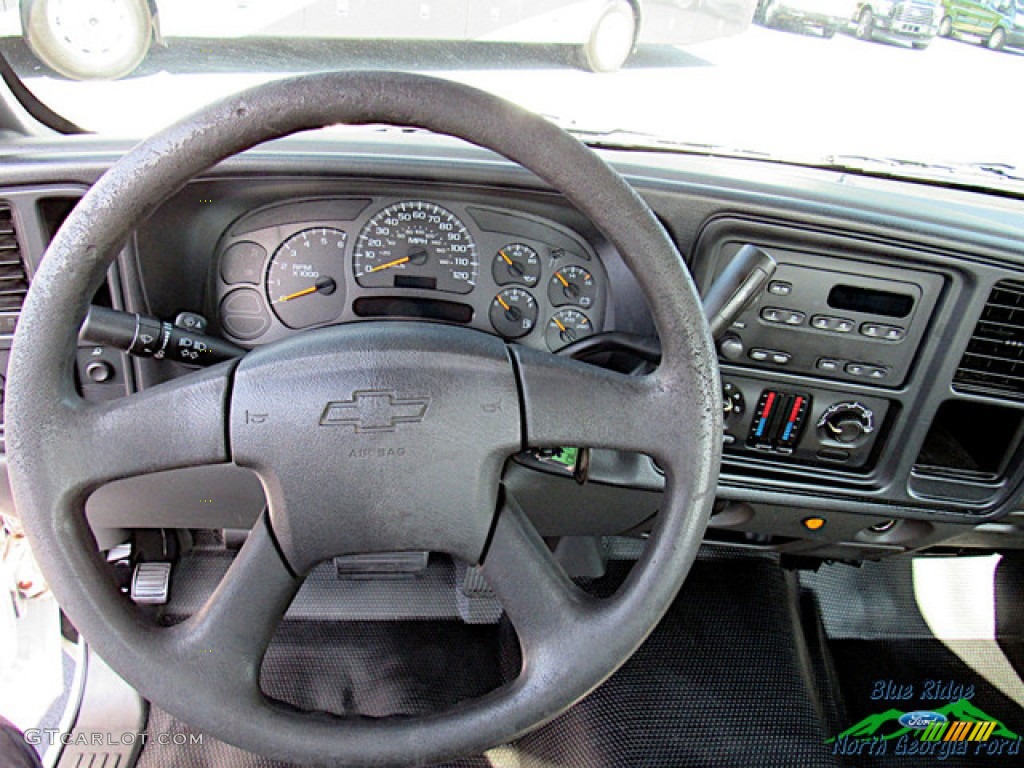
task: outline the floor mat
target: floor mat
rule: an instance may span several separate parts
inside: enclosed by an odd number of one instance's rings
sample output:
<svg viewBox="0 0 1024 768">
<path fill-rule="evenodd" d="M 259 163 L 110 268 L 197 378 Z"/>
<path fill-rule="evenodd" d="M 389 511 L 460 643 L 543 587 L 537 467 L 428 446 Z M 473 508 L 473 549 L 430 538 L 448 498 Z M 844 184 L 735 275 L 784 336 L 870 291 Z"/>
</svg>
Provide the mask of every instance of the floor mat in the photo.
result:
<svg viewBox="0 0 1024 768">
<path fill-rule="evenodd" d="M 558 719 L 516 743 L 451 765 L 461 768 L 489 765 L 523 768 L 626 768 L 630 766 L 763 766 L 796 765 L 813 768 L 835 765 L 820 716 L 821 709 L 799 632 L 795 630 L 795 582 L 769 560 L 716 558 L 697 563 L 684 589 L 667 616 L 635 656 L 602 687 Z M 310 706 L 350 710 L 365 706 L 389 708 L 423 704 L 438 691 L 437 672 L 422 673 L 428 666 L 410 660 L 388 675 L 367 679 L 365 667 L 374 643 L 381 643 L 386 625 L 362 623 L 366 636 L 349 635 L 353 653 L 323 651 L 324 629 L 309 626 L 286 634 L 286 647 L 272 649 L 264 676 L 264 689 Z M 261 767 L 281 766 L 207 738 L 201 746 L 165 747 L 150 740 L 140 762 L 141 768 Z M 467 667 L 461 663 L 463 651 L 441 633 L 432 649 L 433 669 L 444 670 L 445 687 L 469 694 L 481 687 L 480 679 L 469 680 L 469 670 L 493 683 L 504 652 L 473 650 L 475 661 Z M 369 698 L 353 691 L 349 699 L 329 693 L 330 685 L 310 683 L 321 676 L 358 687 L 369 684 L 394 690 L 378 691 Z M 156 732 L 191 733 L 191 729 L 154 707 L 149 730 Z M 488 658 L 494 661 L 495 671 L 483 673 Z M 596 592 L 622 576 L 612 574 Z M 370 644 L 356 652 L 356 639 Z"/>
<path fill-rule="evenodd" d="M 855 568 L 843 565 L 824 565 L 818 572 L 800 574 L 804 602 L 814 604 L 821 619 L 822 632 L 810 644 L 818 646 L 812 656 L 825 662 L 815 675 L 823 698 L 832 703 L 829 720 L 833 753 L 842 766 L 1024 766 L 1019 736 L 1024 736 L 1024 688 L 1019 678 L 1024 651 L 1021 570 L 1018 563 L 986 555 L 978 558 L 899 558 Z"/>
</svg>

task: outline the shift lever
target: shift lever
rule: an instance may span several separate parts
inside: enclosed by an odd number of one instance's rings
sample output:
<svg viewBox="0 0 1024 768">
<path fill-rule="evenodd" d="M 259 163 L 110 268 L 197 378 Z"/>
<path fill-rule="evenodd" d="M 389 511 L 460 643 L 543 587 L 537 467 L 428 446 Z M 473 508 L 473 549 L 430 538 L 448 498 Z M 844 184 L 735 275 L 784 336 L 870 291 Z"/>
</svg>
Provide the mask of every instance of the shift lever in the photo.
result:
<svg viewBox="0 0 1024 768">
<path fill-rule="evenodd" d="M 732 324 L 759 293 L 776 270 L 777 264 L 767 252 L 755 246 L 748 244 L 742 247 L 718 276 L 708 290 L 703 302 L 704 312 L 714 339 L 717 343 Z"/>
</svg>

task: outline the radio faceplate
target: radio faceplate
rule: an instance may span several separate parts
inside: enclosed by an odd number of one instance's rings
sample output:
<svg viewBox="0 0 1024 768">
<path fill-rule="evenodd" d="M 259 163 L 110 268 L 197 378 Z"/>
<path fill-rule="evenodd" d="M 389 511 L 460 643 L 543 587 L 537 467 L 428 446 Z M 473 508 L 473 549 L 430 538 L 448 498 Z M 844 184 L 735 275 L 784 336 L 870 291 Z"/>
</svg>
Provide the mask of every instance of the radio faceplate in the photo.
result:
<svg viewBox="0 0 1024 768">
<path fill-rule="evenodd" d="M 720 357 L 732 363 L 768 370 L 810 374 L 821 378 L 869 383 L 884 387 L 899 387 L 904 383 L 943 286 L 943 278 L 938 274 L 900 269 L 823 254 L 813 254 L 755 243 L 774 257 L 779 267 L 759 297 L 743 312 L 719 344 Z M 730 240 L 720 244 L 716 269 L 722 269 L 747 240 Z"/>
</svg>

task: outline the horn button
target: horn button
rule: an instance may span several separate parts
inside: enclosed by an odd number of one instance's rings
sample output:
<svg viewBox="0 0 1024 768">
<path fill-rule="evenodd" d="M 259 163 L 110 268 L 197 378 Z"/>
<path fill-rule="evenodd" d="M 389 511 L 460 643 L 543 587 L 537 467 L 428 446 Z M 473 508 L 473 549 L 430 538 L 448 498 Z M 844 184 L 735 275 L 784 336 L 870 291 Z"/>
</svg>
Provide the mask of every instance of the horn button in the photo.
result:
<svg viewBox="0 0 1024 768">
<path fill-rule="evenodd" d="M 270 523 L 290 566 L 299 574 L 331 556 L 388 551 L 425 550 L 446 552 L 474 564 L 480 560 L 494 520 L 502 463 L 522 446 L 519 394 L 512 362 L 502 340 L 468 329 L 396 322 L 342 325 L 308 333 L 249 353 L 235 372 L 230 411 L 230 433 L 233 461 L 258 473 L 268 498 Z"/>
</svg>

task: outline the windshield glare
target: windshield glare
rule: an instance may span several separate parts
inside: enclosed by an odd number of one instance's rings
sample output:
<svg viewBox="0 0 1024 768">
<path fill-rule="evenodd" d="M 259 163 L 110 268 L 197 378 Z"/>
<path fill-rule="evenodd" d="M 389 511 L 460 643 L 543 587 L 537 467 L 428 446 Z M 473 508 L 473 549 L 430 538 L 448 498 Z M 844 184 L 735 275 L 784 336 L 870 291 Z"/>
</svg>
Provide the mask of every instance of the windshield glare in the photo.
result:
<svg viewBox="0 0 1024 768">
<path fill-rule="evenodd" d="M 478 86 L 582 131 L 619 131 L 806 162 L 848 156 L 939 164 L 1022 165 L 1017 84 L 1024 82 L 1024 0 L 768 0 L 576 0 L 572 2 L 436 2 L 325 0 L 285 3 L 262 0 L 49 0 L 25 4 L 4 3 L 0 18 L 0 49 L 30 90 L 56 112 L 84 128 L 105 135 L 139 138 L 224 95 L 267 80 L 303 72 L 342 69 L 394 69 L 432 74 Z"/>
</svg>

